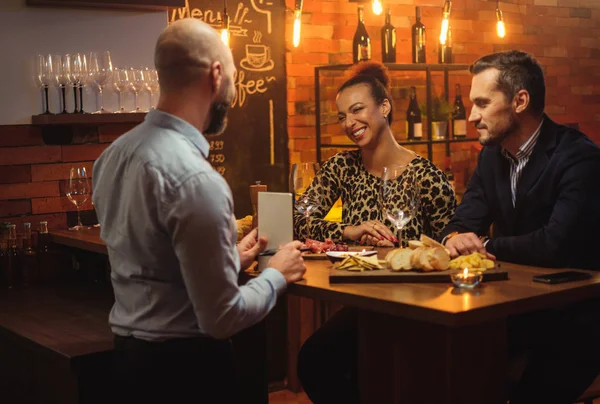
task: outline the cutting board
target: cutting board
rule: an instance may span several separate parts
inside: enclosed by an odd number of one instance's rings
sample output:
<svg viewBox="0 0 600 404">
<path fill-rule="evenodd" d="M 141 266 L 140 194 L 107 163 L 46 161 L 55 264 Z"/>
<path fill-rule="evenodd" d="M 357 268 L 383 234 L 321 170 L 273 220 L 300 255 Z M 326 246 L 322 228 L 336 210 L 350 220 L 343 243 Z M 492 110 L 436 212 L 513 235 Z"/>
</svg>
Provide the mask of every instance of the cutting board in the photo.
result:
<svg viewBox="0 0 600 404">
<path fill-rule="evenodd" d="M 395 272 L 385 269 L 370 271 L 361 271 L 363 272 L 354 271 L 340 270 L 332 265 L 330 269 L 329 279 L 330 284 L 351 283 L 452 283 L 450 275 L 456 273 L 463 271 L 461 270 L 454 270 L 425 272 L 409 271 Z M 493 269 L 489 269 L 483 272 L 483 282 L 506 280 L 508 279 L 508 271 L 501 269 L 499 266 Z"/>
</svg>

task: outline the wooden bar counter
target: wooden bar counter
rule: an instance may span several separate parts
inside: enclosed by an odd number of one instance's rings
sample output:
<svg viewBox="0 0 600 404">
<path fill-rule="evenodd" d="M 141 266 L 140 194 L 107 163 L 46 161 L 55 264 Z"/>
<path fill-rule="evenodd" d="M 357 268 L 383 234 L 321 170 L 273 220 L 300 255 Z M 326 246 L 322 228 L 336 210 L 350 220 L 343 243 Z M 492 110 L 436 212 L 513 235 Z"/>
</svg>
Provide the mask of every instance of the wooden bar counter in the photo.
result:
<svg viewBox="0 0 600 404">
<path fill-rule="evenodd" d="M 110 385 L 110 364 L 113 339 L 107 321 L 113 298 L 110 289 L 103 285 L 62 282 L 38 286 L 26 287 L 0 291 L 0 369 L 0 401 L 8 403 L 54 403 L 67 404 L 108 402 Z"/>
</svg>

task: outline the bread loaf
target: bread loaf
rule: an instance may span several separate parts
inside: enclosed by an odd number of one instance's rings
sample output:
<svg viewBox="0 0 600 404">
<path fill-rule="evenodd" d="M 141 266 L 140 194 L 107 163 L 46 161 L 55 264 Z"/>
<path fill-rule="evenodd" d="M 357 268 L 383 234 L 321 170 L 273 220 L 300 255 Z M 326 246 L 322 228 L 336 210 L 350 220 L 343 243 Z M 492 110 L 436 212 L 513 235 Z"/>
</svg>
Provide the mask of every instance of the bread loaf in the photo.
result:
<svg viewBox="0 0 600 404">
<path fill-rule="evenodd" d="M 411 257 L 413 250 L 405 248 L 396 249 L 389 262 L 389 266 L 393 271 L 412 270 L 411 261 Z"/>
<path fill-rule="evenodd" d="M 387 253 L 385 258 L 386 266 L 393 271 L 407 271 L 413 269 L 419 269 L 428 272 L 436 270 L 442 271 L 448 269 L 450 264 L 450 258 L 449 254 L 445 248 L 437 246 L 431 247 L 421 246 L 417 247 L 418 243 L 413 243 L 414 249 L 410 248 L 397 248 L 392 250 Z"/>
<path fill-rule="evenodd" d="M 415 240 L 410 240 L 408 243 L 408 244 L 411 249 L 415 249 L 421 247 L 425 247 L 425 246 L 421 241 Z"/>
</svg>

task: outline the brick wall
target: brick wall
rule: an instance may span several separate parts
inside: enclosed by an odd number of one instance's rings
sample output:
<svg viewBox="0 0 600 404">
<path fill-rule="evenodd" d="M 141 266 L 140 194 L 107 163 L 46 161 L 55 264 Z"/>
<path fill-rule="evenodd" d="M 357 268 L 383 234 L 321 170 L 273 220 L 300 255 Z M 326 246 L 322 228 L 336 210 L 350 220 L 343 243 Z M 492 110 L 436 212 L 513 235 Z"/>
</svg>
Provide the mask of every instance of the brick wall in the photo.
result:
<svg viewBox="0 0 600 404">
<path fill-rule="evenodd" d="M 495 1 L 473 0 L 453 0 L 452 20 L 455 62 L 470 63 L 480 55 L 498 50 L 517 48 L 533 53 L 545 67 L 547 82 L 547 113 L 558 122 L 577 122 L 582 130 L 596 141 L 600 142 L 600 36 L 600 0 L 513 0 L 500 2 L 507 25 L 507 37 L 502 40 L 495 36 Z M 129 129 L 132 125 L 106 125 L 75 133 L 73 141 L 65 145 L 45 145 L 40 127 L 26 126 L 0 126 L 0 221 L 10 220 L 15 223 L 30 221 L 35 228 L 40 220 L 48 220 L 51 227 L 64 227 L 75 223 L 75 207 L 65 198 L 65 186 L 69 168 L 74 164 L 83 164 L 89 169 L 99 154 L 118 136 Z M 291 45 L 292 13 L 287 13 L 287 52 L 289 131 L 290 162 L 315 161 L 314 67 L 320 65 L 351 62 L 351 45 L 356 23 L 356 3 L 345 0 L 304 0 L 304 9 L 301 45 L 296 49 Z M 414 20 L 414 5 L 422 6 L 423 21 L 427 28 L 427 61 L 437 60 L 436 38 L 439 34 L 440 17 L 443 0 L 392 0 L 391 4 L 393 17 L 392 22 L 398 33 L 398 63 L 410 62 L 410 28 Z M 373 42 L 373 59 L 381 60 L 379 33 L 384 17 L 373 15 L 367 2 L 365 18 L 368 31 Z M 401 117 L 406 107 L 401 103 L 396 105 L 396 116 L 400 119 L 393 128 L 401 128 Z M 458 79 L 464 86 L 463 95 L 468 94 L 470 80 L 467 75 Z M 434 163 L 441 164 L 441 149 L 435 152 Z M 293 10 L 294 0 L 286 0 L 287 7 Z M 464 96 L 466 107 L 471 107 L 468 98 Z M 334 91 L 326 94 L 332 99 L 336 96 Z M 90 212 L 88 203 L 84 216 Z"/>
<path fill-rule="evenodd" d="M 72 138 L 68 144 L 58 145 L 47 145 L 44 141 L 41 127 L 28 125 L 0 126 L 0 222 L 9 221 L 18 225 L 19 232 L 23 222 L 31 222 L 34 229 L 38 227 L 39 221 L 47 220 L 50 228 L 60 228 L 74 225 L 76 221 L 76 209 L 66 196 L 66 188 L 70 167 L 83 165 L 91 176 L 93 162 L 112 141 L 134 125 L 111 124 L 97 127 L 83 127 L 75 129 Z M 90 224 L 94 219 L 93 208 L 89 199 L 82 208 L 82 220 Z"/>
<path fill-rule="evenodd" d="M 507 36 L 502 40 L 495 35 L 495 0 L 453 0 L 451 21 L 453 37 L 453 51 L 455 62 L 469 64 L 482 55 L 500 50 L 517 49 L 533 53 L 544 66 L 547 82 L 546 110 L 552 119 L 562 123 L 576 122 L 595 142 L 600 142 L 600 35 L 600 0 L 509 0 L 500 2 L 506 24 Z M 299 48 L 293 48 L 291 40 L 293 14 L 288 12 L 287 51 L 289 131 L 290 162 L 315 161 L 314 66 L 327 64 L 352 63 L 351 49 L 357 18 L 357 3 L 346 0 L 304 0 L 301 42 Z M 392 23 L 397 29 L 397 63 L 410 63 L 410 27 L 414 23 L 415 5 L 422 6 L 422 20 L 427 29 L 427 62 L 437 62 L 437 45 L 443 0 L 390 0 L 382 3 L 391 5 Z M 373 60 L 381 60 L 380 28 L 384 22 L 384 15 L 377 16 L 372 13 L 369 3 L 365 3 L 365 21 L 373 46 Z M 463 96 L 468 112 L 471 105 L 468 101 L 470 77 L 460 78 L 463 85 Z M 401 105 L 396 105 L 395 116 L 400 118 L 406 109 Z M 286 0 L 287 7 L 293 11 L 294 0 Z M 439 157 L 433 161 L 440 164 Z"/>
</svg>

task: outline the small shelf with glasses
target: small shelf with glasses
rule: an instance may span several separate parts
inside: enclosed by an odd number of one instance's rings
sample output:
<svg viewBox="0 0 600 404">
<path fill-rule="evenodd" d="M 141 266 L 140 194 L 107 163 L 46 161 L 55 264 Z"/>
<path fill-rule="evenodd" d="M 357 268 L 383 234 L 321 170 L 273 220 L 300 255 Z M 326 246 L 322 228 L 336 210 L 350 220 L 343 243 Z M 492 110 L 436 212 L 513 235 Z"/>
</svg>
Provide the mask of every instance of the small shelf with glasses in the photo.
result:
<svg viewBox="0 0 600 404">
<path fill-rule="evenodd" d="M 322 149 L 343 148 L 355 148 L 355 144 L 334 142 L 330 143 L 323 142 L 322 131 L 322 125 L 333 124 L 332 120 L 327 121 L 327 114 L 331 114 L 332 110 L 327 110 L 327 102 L 333 101 L 335 97 L 334 92 L 328 91 L 327 84 L 331 87 L 334 79 L 329 73 L 336 72 L 343 74 L 355 65 L 349 64 L 340 64 L 336 65 L 315 66 L 315 97 L 316 103 L 315 107 L 316 127 L 316 156 L 319 163 L 322 159 Z M 443 73 L 443 93 L 448 102 L 449 88 L 449 72 L 459 72 L 467 73 L 470 65 L 464 64 L 407 64 L 385 63 L 392 79 L 391 88 L 393 93 L 395 89 L 406 87 L 394 85 L 394 72 L 421 72 L 425 74 L 426 106 L 427 114 L 422 117 L 426 120 L 428 137 L 432 132 L 432 108 L 434 96 L 432 73 Z M 417 141 L 399 140 L 399 145 L 427 145 L 427 158 L 432 159 L 434 145 L 441 144 L 446 144 L 446 155 L 450 155 L 450 145 L 456 143 L 470 142 L 477 141 L 476 137 L 456 138 L 449 137 L 451 131 L 447 130 L 445 139 L 433 139 L 429 138 Z M 330 80 L 325 86 L 326 100 L 322 100 L 321 80 Z M 404 111 L 398 110 L 397 114 L 401 115 Z M 403 119 L 395 119 L 396 124 Z"/>
<path fill-rule="evenodd" d="M 32 124 L 41 126 L 48 125 L 95 125 L 111 123 L 142 123 L 146 114 L 145 112 L 136 112 L 134 113 L 101 113 L 95 114 L 91 113 L 77 114 L 79 113 L 56 114 L 48 114 L 32 115 Z"/>
</svg>

